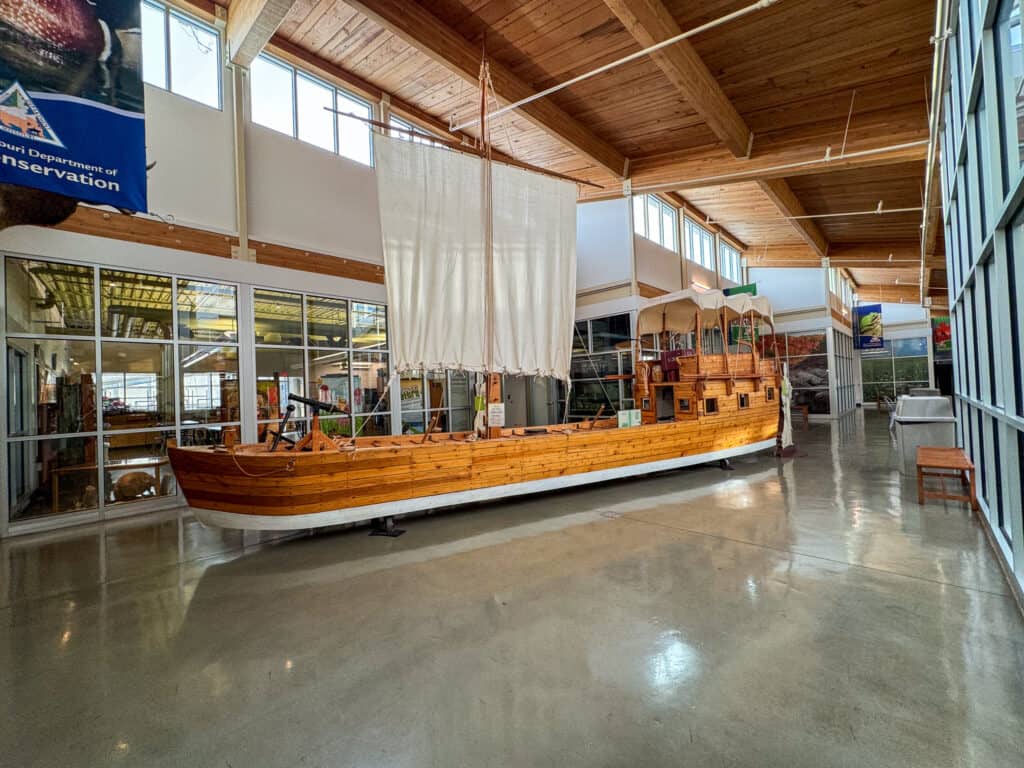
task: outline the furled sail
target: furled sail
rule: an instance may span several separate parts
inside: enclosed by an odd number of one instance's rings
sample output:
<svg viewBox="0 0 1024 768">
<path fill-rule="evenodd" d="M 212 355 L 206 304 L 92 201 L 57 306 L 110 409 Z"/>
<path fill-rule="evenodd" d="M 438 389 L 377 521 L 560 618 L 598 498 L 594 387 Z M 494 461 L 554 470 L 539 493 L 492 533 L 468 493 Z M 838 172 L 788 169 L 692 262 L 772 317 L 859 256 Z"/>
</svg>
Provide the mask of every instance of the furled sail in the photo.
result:
<svg viewBox="0 0 1024 768">
<path fill-rule="evenodd" d="M 552 376 L 568 381 L 575 305 L 576 257 L 576 187 L 570 183 L 496 163 L 489 165 L 476 157 L 389 137 L 375 136 L 375 155 L 387 289 L 391 349 L 395 371 L 445 368 Z M 484 203 L 485 171 L 491 168 L 491 212 Z M 491 232 L 493 247 L 488 249 L 487 234 Z"/>
</svg>

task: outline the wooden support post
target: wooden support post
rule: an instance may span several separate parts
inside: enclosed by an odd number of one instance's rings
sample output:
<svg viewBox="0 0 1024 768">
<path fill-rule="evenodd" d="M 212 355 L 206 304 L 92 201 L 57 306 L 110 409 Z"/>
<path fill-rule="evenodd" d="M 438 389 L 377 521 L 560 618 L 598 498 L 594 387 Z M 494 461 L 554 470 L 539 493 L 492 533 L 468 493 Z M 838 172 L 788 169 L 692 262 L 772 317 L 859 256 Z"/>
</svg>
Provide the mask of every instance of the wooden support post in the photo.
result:
<svg viewBox="0 0 1024 768">
<path fill-rule="evenodd" d="M 699 307 L 695 313 L 695 346 L 696 368 L 697 375 L 701 373 L 702 339 L 702 319 Z"/>
<path fill-rule="evenodd" d="M 503 403 L 502 390 L 502 378 L 500 374 L 491 373 L 487 375 L 487 404 L 499 404 Z M 487 437 L 492 438 L 501 437 L 501 427 L 492 427 L 488 422 L 487 433 Z"/>
</svg>

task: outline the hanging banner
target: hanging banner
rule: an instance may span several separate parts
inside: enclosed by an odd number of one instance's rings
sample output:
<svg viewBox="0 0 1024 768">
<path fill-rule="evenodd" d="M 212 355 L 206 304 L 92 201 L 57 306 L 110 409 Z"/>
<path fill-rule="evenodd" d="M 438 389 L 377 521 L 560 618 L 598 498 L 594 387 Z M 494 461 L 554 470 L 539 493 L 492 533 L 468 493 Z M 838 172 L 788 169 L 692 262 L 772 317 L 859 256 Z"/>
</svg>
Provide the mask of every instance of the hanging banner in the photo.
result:
<svg viewBox="0 0 1024 768">
<path fill-rule="evenodd" d="M 881 303 L 871 305 L 861 305 L 854 308 L 855 349 L 884 349 L 883 328 L 882 322 Z"/>
<path fill-rule="evenodd" d="M 949 360 L 952 356 L 952 344 L 950 322 L 949 316 L 931 317 L 933 348 L 934 358 L 938 360 Z"/>
<path fill-rule="evenodd" d="M 728 296 L 739 294 L 748 294 L 753 296 L 757 296 L 757 287 L 756 282 L 723 289 L 723 295 Z"/>
<path fill-rule="evenodd" d="M 83 202 L 105 204 L 133 211 L 147 211 L 144 101 L 141 68 L 140 4 L 138 0 L 33 0 L 0 0 L 0 182 L 59 193 Z"/>
</svg>

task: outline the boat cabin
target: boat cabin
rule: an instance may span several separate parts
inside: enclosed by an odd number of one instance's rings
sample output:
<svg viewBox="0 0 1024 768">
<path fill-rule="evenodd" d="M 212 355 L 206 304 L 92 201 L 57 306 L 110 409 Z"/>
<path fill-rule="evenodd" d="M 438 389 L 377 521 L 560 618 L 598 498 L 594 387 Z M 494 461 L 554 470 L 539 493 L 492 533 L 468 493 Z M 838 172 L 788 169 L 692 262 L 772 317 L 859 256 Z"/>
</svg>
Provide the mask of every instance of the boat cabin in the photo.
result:
<svg viewBox="0 0 1024 768">
<path fill-rule="evenodd" d="M 756 342 L 763 326 L 773 327 L 771 307 L 765 298 L 741 294 L 727 296 L 716 290 L 703 292 L 687 289 L 651 299 L 638 311 L 634 395 L 645 425 L 662 422 L 734 417 L 748 410 L 763 407 L 777 408 L 781 383 L 776 361 L 759 356 Z M 656 354 L 644 348 L 641 340 L 655 336 L 658 340 Z"/>
</svg>

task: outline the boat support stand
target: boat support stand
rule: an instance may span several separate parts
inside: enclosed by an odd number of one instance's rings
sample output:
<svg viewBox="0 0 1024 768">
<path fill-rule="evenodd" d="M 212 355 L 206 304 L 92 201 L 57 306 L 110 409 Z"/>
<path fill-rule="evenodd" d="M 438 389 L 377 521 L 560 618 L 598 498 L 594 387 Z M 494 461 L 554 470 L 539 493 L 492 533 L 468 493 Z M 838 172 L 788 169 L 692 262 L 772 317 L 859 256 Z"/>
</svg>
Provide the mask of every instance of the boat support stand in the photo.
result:
<svg viewBox="0 0 1024 768">
<path fill-rule="evenodd" d="M 405 533 L 405 529 L 395 528 L 393 516 L 386 516 L 371 519 L 371 527 L 370 536 L 375 536 L 398 537 Z"/>
</svg>

